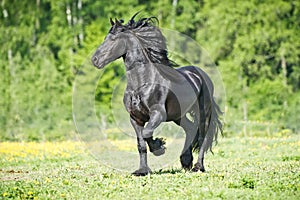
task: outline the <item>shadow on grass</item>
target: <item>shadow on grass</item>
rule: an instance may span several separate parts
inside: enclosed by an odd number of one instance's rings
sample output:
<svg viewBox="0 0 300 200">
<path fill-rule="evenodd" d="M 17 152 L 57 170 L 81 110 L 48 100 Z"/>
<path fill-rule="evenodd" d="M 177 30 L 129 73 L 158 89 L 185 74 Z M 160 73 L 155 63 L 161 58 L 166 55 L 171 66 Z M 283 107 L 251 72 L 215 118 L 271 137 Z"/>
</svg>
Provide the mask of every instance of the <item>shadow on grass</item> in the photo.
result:
<svg viewBox="0 0 300 200">
<path fill-rule="evenodd" d="M 180 168 L 175 169 L 171 168 L 173 169 L 161 169 L 157 171 L 155 171 L 151 174 L 153 175 L 157 175 L 168 174 L 173 174 L 182 173 L 186 172 L 184 170 Z"/>
</svg>

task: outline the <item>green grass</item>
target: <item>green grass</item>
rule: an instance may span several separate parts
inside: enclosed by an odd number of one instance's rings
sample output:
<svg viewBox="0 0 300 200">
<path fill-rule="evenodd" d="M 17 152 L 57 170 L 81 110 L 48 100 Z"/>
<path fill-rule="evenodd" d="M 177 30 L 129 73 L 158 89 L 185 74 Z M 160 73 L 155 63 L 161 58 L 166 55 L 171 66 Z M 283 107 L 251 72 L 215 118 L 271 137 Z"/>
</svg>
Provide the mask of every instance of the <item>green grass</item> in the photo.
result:
<svg viewBox="0 0 300 200">
<path fill-rule="evenodd" d="M 247 137 L 243 138 L 221 138 L 218 145 L 214 149 L 215 154 L 206 154 L 206 173 L 193 173 L 181 171 L 179 160 L 175 162 L 174 166 L 155 171 L 151 175 L 144 177 L 132 177 L 129 172 L 123 172 L 106 167 L 94 159 L 81 148 L 80 143 L 49 143 L 45 144 L 31 143 L 20 144 L 16 143 L 0 143 L 0 199 L 122 199 L 286 199 L 300 199 L 300 138 L 296 135 L 280 138 Z M 119 160 L 127 159 L 123 157 Z"/>
</svg>

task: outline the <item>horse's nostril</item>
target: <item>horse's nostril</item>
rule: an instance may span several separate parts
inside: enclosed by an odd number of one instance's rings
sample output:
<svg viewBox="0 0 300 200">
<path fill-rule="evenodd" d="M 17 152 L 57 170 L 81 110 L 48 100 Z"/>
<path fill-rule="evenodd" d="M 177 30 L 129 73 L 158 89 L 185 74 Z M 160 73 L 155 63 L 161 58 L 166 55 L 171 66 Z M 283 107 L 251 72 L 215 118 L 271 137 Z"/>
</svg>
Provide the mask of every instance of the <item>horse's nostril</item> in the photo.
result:
<svg viewBox="0 0 300 200">
<path fill-rule="evenodd" d="M 92 59 L 92 62 L 95 63 L 97 62 L 98 58 L 94 56 Z"/>
<path fill-rule="evenodd" d="M 94 65 L 98 65 L 97 64 L 98 59 L 95 55 L 92 59 L 92 61 Z"/>
</svg>

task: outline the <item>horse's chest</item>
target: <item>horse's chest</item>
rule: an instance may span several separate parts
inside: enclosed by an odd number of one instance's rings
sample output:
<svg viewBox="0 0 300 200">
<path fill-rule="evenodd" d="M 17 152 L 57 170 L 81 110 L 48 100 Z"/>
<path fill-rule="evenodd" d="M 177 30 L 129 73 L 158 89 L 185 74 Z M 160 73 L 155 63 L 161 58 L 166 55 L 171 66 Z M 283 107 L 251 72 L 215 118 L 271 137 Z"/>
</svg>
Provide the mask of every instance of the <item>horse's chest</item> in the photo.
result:
<svg viewBox="0 0 300 200">
<path fill-rule="evenodd" d="M 140 94 L 132 92 L 128 92 L 130 93 L 125 94 L 124 99 L 124 103 L 127 110 L 129 112 L 131 117 L 140 124 L 142 125 L 149 120 L 149 109 Z"/>
</svg>

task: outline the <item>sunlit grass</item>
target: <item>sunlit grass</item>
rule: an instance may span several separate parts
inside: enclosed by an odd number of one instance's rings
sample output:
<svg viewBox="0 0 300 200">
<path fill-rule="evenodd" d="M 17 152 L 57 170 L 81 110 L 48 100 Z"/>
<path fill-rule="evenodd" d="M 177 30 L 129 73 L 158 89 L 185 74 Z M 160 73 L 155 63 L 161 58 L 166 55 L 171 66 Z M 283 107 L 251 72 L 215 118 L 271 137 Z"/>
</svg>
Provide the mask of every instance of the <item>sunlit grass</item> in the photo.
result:
<svg viewBox="0 0 300 200">
<path fill-rule="evenodd" d="M 188 199 L 299 199 L 300 195 L 300 142 L 298 134 L 281 137 L 244 137 L 220 138 L 218 145 L 213 147 L 214 155 L 208 153 L 205 160 L 207 173 L 189 173 L 181 170 L 179 160 L 171 167 L 155 171 L 152 175 L 144 177 L 133 177 L 127 172 L 117 171 L 102 165 L 100 160 L 96 160 L 87 153 L 86 144 L 81 142 L 68 141 L 64 142 L 47 142 L 43 143 L 29 142 L 20 143 L 12 142 L 0 142 L 0 199 Z M 120 150 L 129 152 L 136 151 L 136 143 L 132 140 L 108 140 L 112 145 Z M 126 157 L 120 157 L 116 162 L 126 161 Z M 177 147 L 179 152 L 183 147 Z"/>
<path fill-rule="evenodd" d="M 82 154 L 83 152 L 82 144 L 79 142 L 74 142 L 69 141 L 65 142 L 58 142 L 60 143 L 50 142 L 41 143 L 33 142 L 26 142 L 22 143 L 16 142 L 4 142 L 0 143 L 0 156 L 1 162 L 15 162 L 33 160 L 41 160 L 55 158 L 69 158 L 75 155 Z"/>
</svg>

